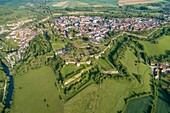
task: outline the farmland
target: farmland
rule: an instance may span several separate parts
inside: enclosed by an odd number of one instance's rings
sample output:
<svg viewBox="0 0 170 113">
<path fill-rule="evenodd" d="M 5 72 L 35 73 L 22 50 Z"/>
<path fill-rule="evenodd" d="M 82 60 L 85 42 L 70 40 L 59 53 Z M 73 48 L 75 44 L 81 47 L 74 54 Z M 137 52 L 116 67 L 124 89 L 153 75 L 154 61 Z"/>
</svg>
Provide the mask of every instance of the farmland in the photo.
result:
<svg viewBox="0 0 170 113">
<path fill-rule="evenodd" d="M 63 1 L 65 2 L 57 2 L 59 3 L 52 5 L 55 7 L 65 7 L 67 5 L 68 1 Z"/>
<path fill-rule="evenodd" d="M 15 87 L 14 100 L 12 106 L 12 113 L 17 113 L 21 112 L 28 113 L 34 113 L 32 112 L 39 113 L 37 112 L 45 113 L 49 112 L 54 113 L 62 113 L 63 111 L 63 105 L 61 101 L 59 100 L 59 96 L 57 88 L 54 84 L 54 74 L 52 70 L 48 67 L 45 67 L 45 66 L 35 70 L 30 71 L 24 75 L 22 76 L 15 77 L 14 81 L 15 83 Z"/>
<path fill-rule="evenodd" d="M 96 0 L 98 1 L 92 0 L 94 1 L 88 0 L 68 0 L 64 2 L 55 2 L 53 3 L 53 7 L 68 8 L 83 7 L 117 7 L 117 5 L 118 1 L 116 0 Z"/>
<path fill-rule="evenodd" d="M 151 3 L 165 1 L 163 0 L 119 0 L 119 4 L 120 6 L 127 5 L 140 4 L 144 4 Z"/>
<path fill-rule="evenodd" d="M 11 1 L 0 4 L 0 24 L 9 23 L 16 22 L 21 20 L 25 20 L 26 19 L 31 18 L 33 13 L 26 9 L 26 7 L 32 7 L 30 6 L 31 4 L 27 2 L 29 1 L 22 1 L 22 2 L 18 0 L 13 0 Z M 0 2 L 1 3 L 1 0 Z M 7 10 L 4 10 L 5 9 Z"/>
</svg>

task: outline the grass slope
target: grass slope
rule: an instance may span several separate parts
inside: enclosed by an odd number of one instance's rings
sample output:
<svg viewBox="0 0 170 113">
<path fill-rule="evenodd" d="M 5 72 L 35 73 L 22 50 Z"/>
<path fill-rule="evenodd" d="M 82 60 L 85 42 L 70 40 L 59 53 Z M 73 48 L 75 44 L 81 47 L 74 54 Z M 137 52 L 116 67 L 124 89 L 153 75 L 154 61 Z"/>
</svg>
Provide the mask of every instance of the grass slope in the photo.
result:
<svg viewBox="0 0 170 113">
<path fill-rule="evenodd" d="M 156 106 L 156 110 L 155 113 L 170 113 L 170 99 L 169 101 L 170 97 L 169 99 L 167 92 L 164 90 L 160 88 L 158 90 L 158 98 Z"/>
<path fill-rule="evenodd" d="M 12 108 L 12 113 L 63 113 L 63 105 L 61 101 L 59 99 L 59 94 L 54 84 L 54 74 L 52 70 L 48 67 L 45 66 L 35 70 L 30 71 L 24 75 L 23 76 L 15 77 L 14 81 L 15 83 L 14 102 Z"/>
<path fill-rule="evenodd" d="M 170 40 L 170 36 L 162 36 L 161 38 L 157 39 L 158 43 L 159 44 L 151 44 L 150 42 L 144 41 L 140 41 L 144 46 L 144 48 L 147 54 L 151 56 L 163 54 L 165 54 L 165 52 L 166 50 L 170 50 L 170 43 L 169 45 Z"/>
<path fill-rule="evenodd" d="M 76 66 L 76 64 L 70 64 L 68 65 L 64 65 L 66 66 L 62 68 L 60 72 L 61 72 L 61 73 L 64 78 L 68 77 L 68 76 L 73 74 L 74 72 L 75 74 L 77 70 L 82 69 L 83 69 L 83 66 L 82 65 L 79 67 Z"/>
<path fill-rule="evenodd" d="M 152 98 L 148 96 L 149 97 L 144 97 L 136 99 L 134 99 L 128 102 L 127 108 L 124 113 L 145 113 L 143 112 L 148 113 L 150 112 L 152 103 L 151 104 Z"/>
<path fill-rule="evenodd" d="M 94 84 L 90 85 L 90 86 L 86 88 L 71 99 L 70 100 L 66 102 L 64 109 L 65 113 L 93 113 L 95 109 L 95 106 L 97 98 L 96 97 L 98 93 L 98 90 L 99 86 Z"/>
<path fill-rule="evenodd" d="M 146 90 L 144 91 L 149 92 L 150 90 L 150 84 L 149 86 L 150 80 L 150 75 L 151 71 L 150 67 L 149 67 L 146 65 L 142 63 L 136 63 L 137 59 L 137 58 L 130 49 L 127 49 L 125 52 L 124 58 L 122 59 L 121 60 L 122 64 L 127 67 L 127 69 L 131 76 L 132 74 L 132 77 L 134 73 L 135 74 L 139 75 L 141 79 L 141 83 L 140 85 L 142 89 L 136 89 L 137 92 L 140 92 L 140 90 Z"/>
<path fill-rule="evenodd" d="M 140 87 L 136 81 L 134 80 L 130 81 L 126 80 L 116 80 L 111 79 L 107 80 L 103 80 L 105 81 L 101 84 L 101 86 L 93 84 L 89 86 L 75 96 L 67 102 L 66 103 L 64 108 L 65 112 L 66 113 L 117 113 L 117 111 L 119 111 L 123 109 L 125 102 L 124 103 L 124 98 L 126 98 L 131 95 L 131 93 L 137 89 L 138 88 L 140 89 Z M 142 92 L 143 89 L 140 90 Z"/>
<path fill-rule="evenodd" d="M 136 88 L 136 81 L 132 80 L 134 81 L 122 80 L 107 80 L 102 84 L 99 94 L 99 99 L 97 105 L 96 113 L 117 113 L 117 111 L 122 110 L 125 103 L 124 100 L 124 98 L 128 97 L 130 95 L 134 88 Z"/>
<path fill-rule="evenodd" d="M 100 67 L 106 71 L 111 70 L 116 70 L 114 66 L 108 61 L 104 58 L 99 58 L 98 60 L 94 60 L 94 64 L 95 63 L 100 66 L 102 66 Z"/>
</svg>

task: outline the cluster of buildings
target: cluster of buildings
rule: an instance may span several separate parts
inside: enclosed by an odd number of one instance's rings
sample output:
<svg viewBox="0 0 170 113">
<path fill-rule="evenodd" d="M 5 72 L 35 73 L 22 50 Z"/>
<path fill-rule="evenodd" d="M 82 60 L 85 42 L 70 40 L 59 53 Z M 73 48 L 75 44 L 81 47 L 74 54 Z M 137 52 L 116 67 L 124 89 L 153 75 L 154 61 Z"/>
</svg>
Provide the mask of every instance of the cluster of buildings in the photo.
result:
<svg viewBox="0 0 170 113">
<path fill-rule="evenodd" d="M 150 30 L 155 28 L 164 24 L 166 24 L 166 22 L 160 20 L 149 18 L 144 18 L 140 17 L 136 18 L 111 18 L 107 19 L 102 17 L 96 16 L 93 17 L 89 16 L 60 16 L 62 17 L 53 18 L 54 23 L 48 23 L 44 24 L 46 28 L 47 27 L 54 27 L 55 30 L 60 32 L 60 33 L 63 37 L 64 38 L 68 38 L 72 39 L 73 38 L 77 38 L 88 37 L 92 43 L 99 44 L 104 38 L 109 31 L 116 31 L 114 32 L 121 31 L 133 31 Z M 6 58 L 10 61 L 12 61 L 12 55 L 15 54 L 15 56 L 19 58 L 21 57 L 21 53 L 25 52 L 27 46 L 29 46 L 29 42 L 38 34 L 43 34 L 43 30 L 40 28 L 33 29 L 36 27 L 32 26 L 20 29 L 20 26 L 26 23 L 33 21 L 33 18 L 29 20 L 21 21 L 17 23 L 9 24 L 6 25 L 11 28 L 11 33 L 5 38 L 8 39 L 14 39 L 14 42 L 18 43 L 19 49 L 18 51 L 13 53 L 9 56 Z M 68 50 L 62 49 L 63 50 L 59 50 L 54 54 L 59 55 L 63 55 L 67 54 Z M 39 22 L 43 22 L 50 18 L 49 17 L 39 21 Z M 4 47 L 0 47 L 1 50 Z"/>
<path fill-rule="evenodd" d="M 21 60 L 22 60 L 21 54 L 20 51 L 14 51 L 10 53 L 4 58 L 6 59 L 9 64 L 10 62 L 10 64 L 13 69 L 13 66 Z"/>
<path fill-rule="evenodd" d="M 71 39 L 77 37 L 82 37 L 86 34 L 91 40 L 94 43 L 98 44 L 102 41 L 105 36 L 107 32 L 112 31 L 138 31 L 147 30 L 151 30 L 164 24 L 166 24 L 167 23 L 160 20 L 149 18 L 141 18 L 143 17 L 135 18 L 114 18 L 106 19 L 101 17 L 95 16 L 96 17 L 84 16 L 78 16 L 80 17 L 72 16 L 63 16 L 61 17 L 56 18 L 52 19 L 55 21 L 54 27 L 55 29 L 60 31 L 61 35 L 65 38 L 69 38 Z M 76 33 L 72 33 L 73 29 L 75 32 Z M 50 25 L 46 24 L 47 27 Z"/>
<path fill-rule="evenodd" d="M 10 27 L 11 30 L 14 30 L 18 28 L 26 23 L 33 21 L 35 19 L 27 19 L 29 20 L 18 21 L 20 22 L 9 24 L 7 24 L 7 27 Z"/>
<path fill-rule="evenodd" d="M 0 34 L 2 34 L 9 31 L 9 30 L 6 29 L 2 26 L 0 26 Z"/>
<path fill-rule="evenodd" d="M 23 28 L 19 28 L 23 25 L 36 19 L 30 19 L 28 20 L 24 20 L 16 23 L 8 24 L 5 26 L 9 27 L 10 30 L 5 30 L 3 26 L 0 26 L 1 30 L 0 28 L 0 34 L 4 33 L 5 32 L 10 32 L 8 36 L 6 36 L 6 38 L 7 40 L 12 39 L 18 44 L 19 48 L 19 49 L 15 51 L 11 50 L 13 51 L 6 56 L 6 60 L 10 63 L 12 67 L 20 60 L 22 59 L 21 54 L 25 52 L 26 51 L 26 47 L 30 46 L 29 45 L 29 42 L 38 34 L 43 34 L 43 30 L 40 28 L 33 29 L 36 27 L 33 25 Z M 47 20 L 48 19 L 50 19 L 48 18 L 50 17 L 46 18 L 39 21 L 39 22 L 43 22 Z M 0 46 L 0 49 L 4 48 L 2 47 L 4 46 Z"/>
<path fill-rule="evenodd" d="M 155 77 L 155 79 L 159 79 L 161 73 L 168 74 L 170 74 L 170 66 L 168 62 L 162 63 L 158 63 L 152 62 L 150 67 L 152 68 L 152 75 L 156 76 Z"/>
<path fill-rule="evenodd" d="M 31 29 L 27 27 L 25 28 L 13 31 L 5 38 L 7 39 L 11 39 L 11 37 L 14 41 L 14 42 L 18 43 L 19 48 L 20 47 L 19 51 L 21 52 L 25 52 L 26 47 L 30 45 L 28 43 L 38 34 L 42 34 L 42 30 L 40 29 L 39 29 L 36 31 Z"/>
<path fill-rule="evenodd" d="M 29 42 L 38 34 L 42 34 L 42 30 L 41 29 L 37 29 L 37 31 L 34 30 L 27 27 L 22 29 L 12 31 L 6 38 L 7 39 L 13 39 L 15 43 L 17 43 L 19 47 L 20 48 L 16 51 L 12 52 L 11 53 L 7 55 L 6 60 L 11 64 L 12 68 L 14 64 L 15 65 L 18 61 L 22 59 L 21 57 L 21 53 L 24 53 L 26 51 L 26 47 L 30 46 L 29 45 Z"/>
</svg>

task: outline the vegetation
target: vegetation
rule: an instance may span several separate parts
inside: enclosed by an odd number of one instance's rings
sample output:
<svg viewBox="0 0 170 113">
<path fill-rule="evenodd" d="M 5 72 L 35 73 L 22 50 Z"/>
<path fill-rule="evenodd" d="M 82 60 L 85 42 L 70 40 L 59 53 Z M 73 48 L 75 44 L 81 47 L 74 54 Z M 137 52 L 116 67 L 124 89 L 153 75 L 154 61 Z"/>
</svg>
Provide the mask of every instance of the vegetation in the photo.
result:
<svg viewBox="0 0 170 113">
<path fill-rule="evenodd" d="M 49 67 L 45 66 L 42 67 L 38 69 L 32 70 L 22 76 L 15 77 L 14 81 L 15 83 L 14 100 L 12 103 L 12 110 L 11 112 L 15 113 L 22 112 L 26 113 L 37 112 L 48 113 L 46 112 L 57 113 L 62 113 L 64 112 L 63 105 L 62 101 L 59 98 L 59 93 L 56 86 L 55 85 L 54 73 L 53 72 Z"/>
<path fill-rule="evenodd" d="M 11 112 L 17 113 L 20 112 L 28 113 L 35 112 L 76 113 L 106 113 L 111 112 L 115 113 L 120 112 L 134 112 L 169 113 L 169 91 L 170 93 L 169 83 L 164 90 L 163 87 L 163 81 L 169 82 L 169 76 L 159 78 L 161 79 L 157 81 L 152 77 L 150 68 L 148 65 L 153 61 L 169 61 L 170 49 L 169 51 L 170 31 L 169 26 L 165 27 L 160 26 L 160 28 L 149 31 L 137 32 L 133 33 L 150 37 L 147 39 L 140 39 L 134 36 L 126 35 L 121 36 L 111 43 L 111 48 L 106 50 L 106 51 L 98 60 L 87 56 L 93 55 L 97 55 L 106 48 L 111 39 L 120 33 L 110 32 L 106 35 L 105 40 L 100 44 L 93 44 L 85 34 L 82 38 L 75 37 L 76 32 L 74 29 L 70 30 L 70 34 L 76 39 L 63 39 L 58 31 L 51 27 L 47 27 L 44 25 L 53 23 L 49 20 L 42 23 L 36 24 L 36 27 L 42 29 L 45 35 L 37 35 L 33 40 L 29 42 L 29 47 L 27 48 L 25 53 L 22 53 L 23 58 L 15 64 L 13 69 L 10 70 L 13 73 L 15 82 L 15 90 L 12 103 Z M 59 13 L 65 15 L 78 15 L 82 14 L 86 16 L 101 16 L 105 18 L 118 17 L 124 18 L 125 17 L 141 17 L 158 18 L 162 20 L 168 20 L 165 16 L 159 14 L 168 14 L 169 12 L 170 3 L 166 1 L 158 3 L 152 3 L 144 5 L 139 5 L 117 6 L 117 0 L 101 0 L 97 1 L 83 0 L 70 0 L 64 3 L 60 1 L 53 2 L 48 2 L 56 5 L 58 7 L 51 7 L 48 3 L 42 2 L 37 2 L 33 0 L 33 3 L 30 3 L 26 0 L 18 4 L 18 0 L 14 4 L 9 0 L 8 3 L 3 3 L 2 8 L 8 9 L 4 11 L 0 11 L 0 22 L 3 23 L 7 20 L 7 22 L 15 22 L 24 19 L 38 17 L 42 18 L 55 13 Z M 14 40 L 5 41 L 4 37 L 8 34 L 1 34 L 0 44 L 4 47 L 0 53 L 0 58 L 3 58 L 6 54 L 12 50 L 16 50 L 19 48 L 16 43 L 12 43 Z M 70 61 L 68 60 L 78 62 L 91 61 L 90 66 L 85 64 L 78 67 L 74 64 L 65 65 L 65 61 Z M 5 74 L 2 68 L 0 68 L 0 88 L 4 86 Z M 64 55 L 61 57 L 55 54 L 56 50 L 64 50 L 68 49 L 68 55 Z M 102 73 L 105 71 L 118 71 L 118 74 L 110 74 Z M 3 88 L 0 91 L 0 101 L 2 97 Z M 0 108 L 4 108 L 3 103 L 1 100 Z"/>
<path fill-rule="evenodd" d="M 70 64 L 68 65 L 67 65 L 61 69 L 61 73 L 64 78 L 68 77 L 70 75 L 74 74 L 79 70 L 83 69 L 83 66 L 78 67 L 74 64 Z"/>
<path fill-rule="evenodd" d="M 153 101 L 152 97 L 148 96 L 146 97 L 144 97 L 136 99 L 130 100 L 127 105 L 127 110 L 126 108 L 125 113 L 132 113 L 136 112 L 140 113 L 144 112 L 149 113 L 151 112 L 152 104 L 152 99 Z"/>
<path fill-rule="evenodd" d="M 170 101 L 169 97 L 167 93 L 164 89 L 158 88 L 158 98 L 156 106 L 156 110 L 155 113 L 159 113 L 162 112 L 166 113 L 170 112 L 170 106 L 169 105 Z"/>
<path fill-rule="evenodd" d="M 103 58 L 99 58 L 99 60 L 95 61 L 94 61 L 97 65 L 101 66 L 102 69 L 106 71 L 111 70 L 116 70 L 114 66 L 106 59 L 102 57 Z"/>
<path fill-rule="evenodd" d="M 163 36 L 159 38 L 156 40 L 156 44 L 153 44 L 147 41 L 141 41 L 141 45 L 142 43 L 144 47 L 146 53 L 151 56 L 160 55 L 165 55 L 168 53 L 165 51 L 168 51 L 170 46 L 169 45 L 168 41 L 170 41 L 170 40 L 169 36 L 165 36 L 167 35 Z"/>
<path fill-rule="evenodd" d="M 7 96 L 6 95 L 7 92 L 5 92 L 4 91 L 4 87 L 6 83 L 7 86 L 7 80 L 8 80 L 6 76 L 6 73 L 5 73 L 3 68 L 1 64 L 1 60 L 0 62 L 0 112 L 2 112 L 5 104 L 5 97 L 3 96 Z M 5 95 L 3 94 L 5 93 L 6 94 Z"/>
</svg>

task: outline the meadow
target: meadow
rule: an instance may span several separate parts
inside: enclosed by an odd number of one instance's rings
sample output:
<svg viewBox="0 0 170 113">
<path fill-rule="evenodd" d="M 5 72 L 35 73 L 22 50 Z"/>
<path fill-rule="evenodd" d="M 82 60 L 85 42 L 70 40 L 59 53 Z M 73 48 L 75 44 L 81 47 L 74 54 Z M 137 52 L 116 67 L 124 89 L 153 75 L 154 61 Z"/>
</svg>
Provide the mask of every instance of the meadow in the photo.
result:
<svg viewBox="0 0 170 113">
<path fill-rule="evenodd" d="M 164 90 L 160 88 L 158 88 L 158 98 L 156 106 L 156 110 L 155 113 L 169 113 L 170 111 L 170 107 L 169 102 L 170 104 L 170 98 L 165 90 Z"/>
<path fill-rule="evenodd" d="M 68 76 L 73 74 L 77 72 L 76 71 L 83 69 L 83 66 L 82 65 L 79 67 L 76 66 L 76 64 L 68 64 L 70 65 L 66 65 L 60 70 L 62 71 L 60 71 L 62 75 L 64 78 L 68 77 Z"/>
<path fill-rule="evenodd" d="M 107 71 L 112 70 L 117 70 L 115 68 L 109 61 L 102 57 L 102 58 L 97 59 L 99 60 L 94 60 L 94 63 L 100 66 L 103 70 Z"/>
<path fill-rule="evenodd" d="M 170 50 L 170 44 L 169 46 L 170 38 L 170 37 L 165 35 L 166 36 L 163 36 L 157 39 L 158 44 L 153 44 L 147 41 L 140 41 L 141 45 L 142 43 L 147 54 L 151 56 L 164 54 L 165 55 L 166 50 Z"/>
<path fill-rule="evenodd" d="M 14 79 L 15 88 L 14 91 L 14 99 L 12 103 L 12 113 L 54 113 L 63 113 L 64 111 L 63 104 L 59 98 L 59 94 L 57 88 L 54 83 L 55 83 L 54 74 L 52 70 L 48 67 L 45 66 L 38 69 L 32 70 L 22 76 L 16 76 Z"/>
<path fill-rule="evenodd" d="M 115 80 L 113 79 L 108 79 L 104 80 L 102 84 L 99 85 L 93 84 L 89 86 L 79 93 L 73 97 L 73 98 L 66 102 L 65 107 L 65 112 L 68 113 L 113 113 L 117 113 L 117 111 L 121 111 L 124 107 L 125 103 L 124 99 L 130 96 L 131 94 L 136 93 L 150 92 L 151 91 L 150 86 L 150 77 L 149 73 L 151 72 L 150 68 L 146 65 L 142 63 L 138 64 L 140 66 L 135 66 L 135 62 L 137 59 L 133 53 L 128 48 L 125 54 L 125 58 L 122 59 L 122 63 L 126 65 L 128 70 L 131 74 L 133 77 L 132 73 L 140 74 L 141 78 L 141 83 L 140 83 L 134 78 L 130 80 L 124 79 L 125 78 Z M 103 59 L 99 59 L 99 60 L 95 62 L 102 66 L 109 67 L 110 67 L 110 64 Z M 148 99 L 141 101 L 144 103 L 151 99 L 146 98 Z M 143 106 L 143 110 L 144 108 L 146 106 Z M 70 105 L 75 105 L 73 106 Z"/>
<path fill-rule="evenodd" d="M 13 1 L 9 1 L 1 3 L 0 4 L 0 24 L 4 24 L 9 23 L 17 22 L 21 20 L 26 20 L 24 19 L 32 18 L 33 16 L 33 12 L 31 12 L 28 10 L 30 6 L 30 4 L 29 0 L 21 0 L 23 1 L 17 0 L 11 0 Z"/>
<path fill-rule="evenodd" d="M 109 80 L 104 80 L 104 81 L 100 86 L 95 84 L 90 85 L 71 99 L 65 103 L 65 107 L 64 108 L 66 113 L 95 113 L 93 112 L 100 113 L 118 113 L 116 112 L 122 110 L 125 104 L 124 98 L 125 98 L 129 97 L 132 93 L 134 91 L 139 87 L 138 83 L 134 80 L 130 81 L 126 80 L 119 80 L 107 79 Z M 140 92 L 144 92 L 142 90 L 142 88 Z M 75 106 L 72 106 L 73 105 Z"/>
<path fill-rule="evenodd" d="M 151 101 L 152 103 L 153 98 L 152 98 L 149 96 L 145 97 L 144 97 L 136 99 L 130 100 L 127 105 L 127 108 L 124 113 L 144 113 L 142 112 L 149 113 L 150 112 L 152 104 Z"/>
<path fill-rule="evenodd" d="M 125 58 L 121 59 L 122 64 L 127 67 L 127 69 L 131 76 L 134 76 L 132 75 L 137 74 L 140 78 L 141 82 L 140 83 L 141 87 L 140 89 L 136 89 L 137 93 L 139 91 L 140 93 L 140 90 L 145 90 L 145 92 L 149 92 L 150 90 L 150 80 L 151 76 L 150 75 L 151 71 L 150 66 L 149 68 L 146 64 L 142 63 L 137 63 L 137 57 L 133 54 L 132 50 L 128 49 L 125 52 L 124 57 Z M 139 82 L 137 79 L 136 80 Z"/>
<path fill-rule="evenodd" d="M 56 42 L 52 42 L 52 47 L 54 52 L 55 51 L 61 49 L 65 47 L 65 43 L 59 40 L 59 41 Z"/>
</svg>

